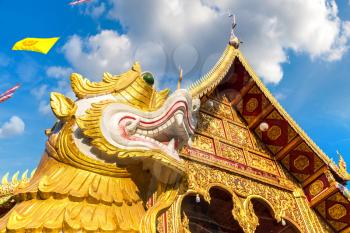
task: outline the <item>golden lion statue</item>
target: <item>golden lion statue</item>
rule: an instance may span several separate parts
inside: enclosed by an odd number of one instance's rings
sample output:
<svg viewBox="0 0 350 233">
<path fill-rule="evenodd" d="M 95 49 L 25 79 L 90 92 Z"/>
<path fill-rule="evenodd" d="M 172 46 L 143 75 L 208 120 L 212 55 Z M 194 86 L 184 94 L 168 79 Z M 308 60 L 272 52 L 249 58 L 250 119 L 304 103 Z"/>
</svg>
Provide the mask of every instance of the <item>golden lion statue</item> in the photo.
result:
<svg viewBox="0 0 350 233">
<path fill-rule="evenodd" d="M 196 122 L 195 115 L 199 108 L 199 100 L 194 101 L 186 90 L 180 89 L 169 95 L 169 90 L 156 91 L 152 74 L 142 72 L 139 64 L 135 63 L 129 71 L 117 76 L 105 73 L 101 82 L 91 82 L 77 74 L 71 75 L 71 86 L 77 98 L 75 102 L 59 93 L 51 93 L 51 107 L 58 120 L 52 129 L 46 131 L 48 138 L 45 152 L 37 169 L 30 181 L 22 183 L 11 191 L 11 200 L 16 204 L 0 218 L 0 232 L 156 232 L 156 218 L 171 205 L 178 194 L 180 182 L 185 172 L 185 167 L 177 152 L 179 148 L 191 141 Z M 150 206 L 147 202 L 155 195 L 157 200 Z"/>
</svg>

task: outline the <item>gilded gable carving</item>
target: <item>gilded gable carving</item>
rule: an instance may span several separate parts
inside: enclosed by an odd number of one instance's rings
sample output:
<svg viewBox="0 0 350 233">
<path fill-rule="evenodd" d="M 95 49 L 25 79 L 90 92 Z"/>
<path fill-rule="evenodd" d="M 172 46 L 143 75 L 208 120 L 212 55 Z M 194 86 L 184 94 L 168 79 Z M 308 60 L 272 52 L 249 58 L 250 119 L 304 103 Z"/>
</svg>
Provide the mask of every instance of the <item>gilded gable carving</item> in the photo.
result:
<svg viewBox="0 0 350 233">
<path fill-rule="evenodd" d="M 195 134 L 193 138 L 193 140 L 192 147 L 206 152 L 208 153 L 215 154 L 215 149 L 213 139 L 202 135 L 196 134 Z"/>
<path fill-rule="evenodd" d="M 248 130 L 242 127 L 235 124 L 229 122 L 227 125 L 228 125 L 228 133 L 229 137 L 234 143 L 239 144 L 246 147 L 252 147 L 252 145 L 249 134 Z"/>
<path fill-rule="evenodd" d="M 200 112 L 199 117 L 197 128 L 197 131 L 200 132 L 208 134 L 222 138 L 226 138 L 224 129 L 223 124 L 221 119 L 214 117 L 202 112 Z"/>
<path fill-rule="evenodd" d="M 231 110 L 231 108 L 229 105 L 219 102 L 216 100 L 212 99 L 208 99 L 202 104 L 201 109 L 207 111 L 212 114 L 231 120 L 234 120 L 233 117 Z"/>
<path fill-rule="evenodd" d="M 233 146 L 230 145 L 222 142 L 220 142 L 221 154 L 222 157 L 235 161 L 240 162 L 238 163 L 246 164 L 245 158 L 243 150 L 237 147 Z"/>
<path fill-rule="evenodd" d="M 247 156 L 247 163 L 251 166 L 260 170 L 262 170 L 275 175 L 279 175 L 278 168 L 277 170 L 276 162 L 273 160 L 268 159 L 252 153 L 248 153 Z"/>
</svg>

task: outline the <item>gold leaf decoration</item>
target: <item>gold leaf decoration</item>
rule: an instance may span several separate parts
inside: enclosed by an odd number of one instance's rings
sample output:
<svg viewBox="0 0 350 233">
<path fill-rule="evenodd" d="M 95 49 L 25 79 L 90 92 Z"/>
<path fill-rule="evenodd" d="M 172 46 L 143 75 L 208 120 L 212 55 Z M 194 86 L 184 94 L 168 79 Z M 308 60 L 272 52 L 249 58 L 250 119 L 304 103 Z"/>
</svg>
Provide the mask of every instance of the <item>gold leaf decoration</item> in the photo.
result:
<svg viewBox="0 0 350 233">
<path fill-rule="evenodd" d="M 161 107 L 164 103 L 168 96 L 170 91 L 170 89 L 167 89 L 163 90 L 159 92 L 155 92 L 154 98 L 152 102 L 152 106 L 150 106 L 152 110 L 153 109 L 157 109 Z"/>
<path fill-rule="evenodd" d="M 142 219 L 140 225 L 140 233 L 156 233 L 156 221 L 157 217 L 161 214 L 161 212 L 173 204 L 177 197 L 179 192 L 179 183 L 177 182 L 176 181 L 174 185 L 168 185 L 160 183 L 158 188 L 159 193 L 161 193 L 156 202 L 152 207 L 148 209 L 146 213 Z"/>
<path fill-rule="evenodd" d="M 66 97 L 62 94 L 56 92 L 52 92 L 50 96 L 50 104 L 53 112 L 57 118 L 61 120 L 66 121 L 72 117 L 75 114 L 77 107 L 73 101 L 70 98 Z"/>
<path fill-rule="evenodd" d="M 71 76 L 71 86 L 77 98 L 82 99 L 82 98 L 91 97 L 102 95 L 115 93 L 126 88 L 139 77 L 141 76 L 141 67 L 139 63 L 135 63 L 131 69 L 122 74 L 114 76 L 108 73 L 104 73 L 102 82 L 92 82 L 87 79 L 83 78 L 80 74 L 74 73 Z"/>
<path fill-rule="evenodd" d="M 90 143 L 101 151 L 109 155 L 117 155 L 120 151 L 125 151 L 114 146 L 107 141 L 102 134 L 100 127 L 100 121 L 102 117 L 102 113 L 104 108 L 110 104 L 115 103 L 114 101 L 110 100 L 106 100 L 98 103 L 92 104 L 91 108 L 86 111 L 86 114 L 76 119 L 76 123 L 78 124 L 79 128 L 83 130 L 84 135 L 92 139 Z"/>
</svg>

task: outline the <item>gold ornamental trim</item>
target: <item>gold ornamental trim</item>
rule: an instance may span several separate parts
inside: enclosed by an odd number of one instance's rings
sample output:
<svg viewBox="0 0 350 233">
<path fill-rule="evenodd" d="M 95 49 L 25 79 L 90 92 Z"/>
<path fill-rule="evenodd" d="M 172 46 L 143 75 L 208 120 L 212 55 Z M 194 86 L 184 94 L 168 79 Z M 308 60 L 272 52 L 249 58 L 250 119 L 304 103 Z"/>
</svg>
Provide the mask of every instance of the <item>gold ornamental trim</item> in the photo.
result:
<svg viewBox="0 0 350 233">
<path fill-rule="evenodd" d="M 91 108 L 86 111 L 85 115 L 82 116 L 76 119 L 76 123 L 83 132 L 84 135 L 92 139 L 90 142 L 92 145 L 108 155 L 117 155 L 121 152 L 125 152 L 127 151 L 116 147 L 109 143 L 102 134 L 100 124 L 102 117 L 103 110 L 109 105 L 118 102 L 111 100 L 105 100 L 100 102 L 92 104 Z"/>
<path fill-rule="evenodd" d="M 267 131 L 267 135 L 269 139 L 275 141 L 273 140 L 277 140 L 282 134 L 282 131 L 280 127 L 276 125 L 274 125 Z"/>
<path fill-rule="evenodd" d="M 323 191 L 324 187 L 324 184 L 322 180 L 318 180 L 316 181 L 310 185 L 309 191 L 312 196 L 316 196 L 318 194 Z"/>
<path fill-rule="evenodd" d="M 247 103 L 246 106 L 246 110 L 251 113 L 255 111 L 257 108 L 259 104 L 258 100 L 255 98 L 250 98 Z"/>
<path fill-rule="evenodd" d="M 181 182 L 175 182 L 174 184 L 170 185 L 160 183 L 158 186 L 158 193 L 160 193 L 159 197 L 157 199 L 155 204 L 147 210 L 146 214 L 143 217 L 140 224 L 140 233 L 155 233 L 157 232 L 156 228 L 156 224 L 157 217 L 159 217 L 161 213 L 173 204 L 176 200 L 178 196 L 180 190 L 180 186 Z"/>
<path fill-rule="evenodd" d="M 65 121 L 70 119 L 75 113 L 77 109 L 77 105 L 70 98 L 66 97 L 62 94 L 56 92 L 52 92 L 50 95 L 50 105 L 55 116 L 59 119 Z"/>
<path fill-rule="evenodd" d="M 257 200 L 262 202 L 268 206 L 271 211 L 272 216 L 279 222 L 286 219 L 290 222 L 302 232 L 306 232 L 306 228 L 303 217 L 297 209 L 297 204 L 292 192 L 284 190 L 278 188 L 263 184 L 258 181 L 254 181 L 239 175 L 230 174 L 219 168 L 215 168 L 202 164 L 186 160 L 188 172 L 188 178 L 185 185 L 186 191 L 178 197 L 173 207 L 174 214 L 172 218 L 175 232 L 181 232 L 183 226 L 181 222 L 182 209 L 181 208 L 184 198 L 189 195 L 199 195 L 206 202 L 210 204 L 211 200 L 210 191 L 211 188 L 219 188 L 229 192 L 232 196 L 233 205 L 232 214 L 234 218 L 244 230 L 244 232 L 253 233 L 259 223 L 252 205 L 252 200 Z"/>
<path fill-rule="evenodd" d="M 252 180 L 264 183 L 266 185 L 271 185 L 271 186 L 280 188 L 284 190 L 292 191 L 295 188 L 294 185 L 287 180 L 282 178 L 278 181 L 267 178 L 242 170 L 236 169 L 231 166 L 221 163 L 213 162 L 212 160 L 203 158 L 190 156 L 182 153 L 183 154 L 180 154 L 182 158 L 186 158 L 188 160 L 198 162 L 205 164 L 207 164 L 220 169 L 224 168 L 226 170 L 235 174 L 241 175 L 245 177 L 250 177 Z"/>
<path fill-rule="evenodd" d="M 309 158 L 307 156 L 303 155 L 299 155 L 293 162 L 294 167 L 300 171 L 302 171 L 307 168 L 310 164 Z"/>
<path fill-rule="evenodd" d="M 108 73 L 104 73 L 102 82 L 92 82 L 87 79 L 83 78 L 80 74 L 74 73 L 71 76 L 71 87 L 77 98 L 81 99 L 84 98 L 97 96 L 106 94 L 110 94 L 118 92 L 126 88 L 139 77 L 141 76 L 141 67 L 139 63 L 135 63 L 131 69 L 122 74 L 114 76 Z"/>
<path fill-rule="evenodd" d="M 83 153 L 79 150 L 74 142 L 73 135 L 73 130 L 74 120 L 71 120 L 64 125 L 58 137 L 57 141 L 57 145 L 53 145 L 49 140 L 46 144 L 46 149 L 49 155 L 55 158 L 59 161 L 72 165 L 78 168 L 94 172 L 105 175 L 119 177 L 129 177 L 130 173 L 126 169 L 118 167 L 114 164 L 103 163 L 91 158 Z"/>
<path fill-rule="evenodd" d="M 223 54 L 219 60 L 213 68 L 205 75 L 197 81 L 192 84 L 189 89 L 190 93 L 193 97 L 197 97 L 199 98 L 211 91 L 221 82 L 228 72 L 237 55 L 238 55 L 239 50 L 236 50 L 233 46 L 229 45 L 228 45 L 225 50 Z"/>
<path fill-rule="evenodd" d="M 342 205 L 337 203 L 337 204 L 334 205 L 330 207 L 327 211 L 328 213 L 333 219 L 338 220 L 347 215 L 347 209 Z"/>
</svg>

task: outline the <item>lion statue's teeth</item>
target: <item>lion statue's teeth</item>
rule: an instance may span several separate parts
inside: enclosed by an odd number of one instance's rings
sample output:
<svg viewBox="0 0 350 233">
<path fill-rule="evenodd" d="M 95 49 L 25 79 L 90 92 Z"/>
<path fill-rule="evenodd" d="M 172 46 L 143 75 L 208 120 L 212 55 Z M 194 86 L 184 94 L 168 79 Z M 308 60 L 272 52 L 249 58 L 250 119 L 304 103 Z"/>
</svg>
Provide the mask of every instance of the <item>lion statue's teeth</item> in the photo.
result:
<svg viewBox="0 0 350 233">
<path fill-rule="evenodd" d="M 184 118 L 183 114 L 179 113 L 175 115 L 176 122 L 178 126 L 182 126 L 183 122 L 183 118 Z"/>
<path fill-rule="evenodd" d="M 131 135 L 135 134 L 137 127 L 139 126 L 140 120 L 138 117 L 137 119 L 130 121 L 126 123 L 126 129 L 129 135 Z"/>
</svg>

